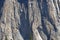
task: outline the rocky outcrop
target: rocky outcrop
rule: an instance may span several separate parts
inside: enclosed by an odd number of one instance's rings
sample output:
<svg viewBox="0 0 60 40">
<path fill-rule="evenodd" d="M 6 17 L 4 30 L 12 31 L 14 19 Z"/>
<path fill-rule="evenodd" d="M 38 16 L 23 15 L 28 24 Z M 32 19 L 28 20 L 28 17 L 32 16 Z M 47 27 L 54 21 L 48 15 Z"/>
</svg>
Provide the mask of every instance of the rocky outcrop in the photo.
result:
<svg viewBox="0 0 60 40">
<path fill-rule="evenodd" d="M 1 3 L 0 8 L 0 40 L 60 40 L 60 0 L 2 0 L 4 1 L 1 0 L 0 5 Z"/>
</svg>

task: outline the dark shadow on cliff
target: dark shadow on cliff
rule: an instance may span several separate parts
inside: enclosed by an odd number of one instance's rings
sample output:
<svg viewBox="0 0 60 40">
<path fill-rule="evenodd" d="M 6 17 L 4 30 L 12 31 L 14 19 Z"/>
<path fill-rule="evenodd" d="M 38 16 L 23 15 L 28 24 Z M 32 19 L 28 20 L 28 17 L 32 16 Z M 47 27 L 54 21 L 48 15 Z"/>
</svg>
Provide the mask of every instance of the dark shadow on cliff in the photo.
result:
<svg viewBox="0 0 60 40">
<path fill-rule="evenodd" d="M 28 7 L 28 0 L 18 0 L 18 1 L 22 7 L 22 4 L 25 4 L 26 7 Z"/>
<path fill-rule="evenodd" d="M 0 0 L 0 18 L 1 20 L 2 12 L 2 8 L 4 4 L 4 1 L 6 0 Z"/>
<path fill-rule="evenodd" d="M 57 29 L 55 25 L 53 20 L 49 14 L 48 7 L 46 0 L 42 0 L 42 2 L 41 1 L 41 0 L 36 1 L 38 2 L 38 4 L 41 14 L 41 21 L 43 29 L 42 30 L 47 37 L 48 39 L 46 40 L 50 40 L 50 34 L 49 34 L 46 26 L 45 19 L 46 19 L 53 25 L 55 33 L 56 31 L 57 33 Z M 41 2 L 42 4 L 40 5 Z"/>
<path fill-rule="evenodd" d="M 20 12 L 21 16 L 20 14 L 20 20 L 21 24 L 19 28 L 21 34 L 24 39 L 25 40 L 30 40 L 31 33 L 31 29 L 29 20 L 28 7 L 28 0 L 18 0 L 18 1 L 20 4 L 21 5 Z M 24 4 L 24 8 L 23 6 Z M 23 4 L 23 5 L 22 6 L 22 4 Z M 25 10 L 24 11 L 24 9 L 25 9 Z M 25 12 L 26 12 L 26 13 L 25 14 Z"/>
</svg>

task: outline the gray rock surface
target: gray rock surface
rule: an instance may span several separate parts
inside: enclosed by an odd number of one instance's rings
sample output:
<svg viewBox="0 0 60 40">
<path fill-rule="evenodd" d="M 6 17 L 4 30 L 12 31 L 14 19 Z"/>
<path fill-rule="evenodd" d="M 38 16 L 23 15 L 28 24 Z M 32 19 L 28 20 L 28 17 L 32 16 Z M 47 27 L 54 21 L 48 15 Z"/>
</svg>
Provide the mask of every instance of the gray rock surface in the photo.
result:
<svg viewBox="0 0 60 40">
<path fill-rule="evenodd" d="M 0 40 L 60 40 L 60 0 L 1 0 L 0 5 Z"/>
</svg>

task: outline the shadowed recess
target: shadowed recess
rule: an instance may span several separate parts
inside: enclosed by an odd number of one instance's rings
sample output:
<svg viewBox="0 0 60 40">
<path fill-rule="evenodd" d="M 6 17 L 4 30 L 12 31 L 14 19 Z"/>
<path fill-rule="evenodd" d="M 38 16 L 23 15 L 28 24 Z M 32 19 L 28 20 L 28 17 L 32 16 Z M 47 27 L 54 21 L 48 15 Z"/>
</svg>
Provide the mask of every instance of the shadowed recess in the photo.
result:
<svg viewBox="0 0 60 40">
<path fill-rule="evenodd" d="M 0 18 L 1 20 L 2 12 L 2 8 L 4 4 L 4 1 L 6 0 L 0 0 Z"/>
<path fill-rule="evenodd" d="M 25 6 L 29 6 L 26 4 L 28 4 L 28 0 L 19 0 L 17 1 L 21 4 L 19 5 L 25 4 Z"/>
<path fill-rule="evenodd" d="M 20 4 L 21 5 L 20 12 L 21 16 L 20 14 L 20 20 L 21 24 L 19 28 L 21 34 L 24 39 L 25 40 L 30 40 L 31 29 L 30 25 L 29 20 L 28 7 L 28 0 L 18 0 L 18 1 Z M 23 3 L 24 7 L 22 5 Z M 25 9 L 25 10 L 24 11 L 24 9 Z M 21 12 L 21 10 L 22 10 L 22 11 Z"/>
</svg>

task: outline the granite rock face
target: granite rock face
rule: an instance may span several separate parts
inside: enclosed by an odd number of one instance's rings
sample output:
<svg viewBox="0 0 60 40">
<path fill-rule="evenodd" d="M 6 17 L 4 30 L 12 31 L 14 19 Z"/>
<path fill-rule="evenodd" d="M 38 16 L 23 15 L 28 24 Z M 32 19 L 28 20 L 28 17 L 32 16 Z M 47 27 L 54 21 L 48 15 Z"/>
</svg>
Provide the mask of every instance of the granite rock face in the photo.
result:
<svg viewBox="0 0 60 40">
<path fill-rule="evenodd" d="M 0 40 L 60 40 L 60 0 L 1 0 L 0 3 Z"/>
</svg>

